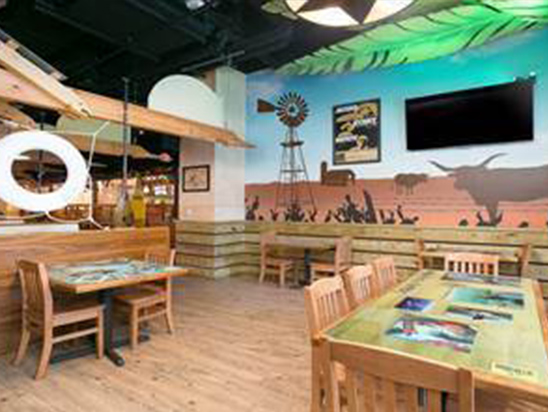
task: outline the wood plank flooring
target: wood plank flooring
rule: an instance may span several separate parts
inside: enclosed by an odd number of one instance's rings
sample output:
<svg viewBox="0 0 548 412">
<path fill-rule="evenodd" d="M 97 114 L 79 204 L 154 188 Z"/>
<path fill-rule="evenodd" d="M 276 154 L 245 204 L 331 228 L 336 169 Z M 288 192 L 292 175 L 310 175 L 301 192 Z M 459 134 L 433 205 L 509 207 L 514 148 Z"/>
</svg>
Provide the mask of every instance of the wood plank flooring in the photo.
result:
<svg viewBox="0 0 548 412">
<path fill-rule="evenodd" d="M 37 382 L 31 379 L 36 353 L 31 354 L 20 369 L 10 366 L 6 359 L 0 360 L 0 411 L 4 412 L 111 412 L 193 411 L 208 412 L 274 412 L 300 412 L 308 410 L 310 358 L 306 330 L 302 290 L 280 289 L 270 284 L 258 285 L 255 279 L 240 278 L 214 281 L 196 278 L 188 278 L 183 281 L 184 287 L 176 287 L 176 315 L 177 333 L 171 336 L 166 333 L 162 322 L 154 322 L 152 341 L 143 344 L 133 353 L 129 348 L 122 350 L 127 362 L 125 368 L 117 368 L 108 361 L 89 357 L 51 365 L 47 378 Z"/>
<path fill-rule="evenodd" d="M 254 278 L 234 278 L 215 281 L 198 278 L 186 278 L 175 288 L 177 334 L 168 335 L 162 322 L 153 322 L 153 339 L 132 352 L 129 348 L 122 350 L 127 362 L 125 368 L 117 368 L 106 360 L 98 361 L 93 356 L 51 365 L 47 378 L 37 382 L 31 379 L 36 360 L 35 353 L 29 356 L 21 368 L 12 367 L 5 359 L 0 359 L 0 412 L 308 412 L 310 388 L 310 357 L 302 290 L 281 289 L 270 283 L 259 285 Z M 480 395 L 478 399 L 480 412 L 542 412 L 545 408 L 521 404 L 508 404 L 498 397 Z"/>
</svg>

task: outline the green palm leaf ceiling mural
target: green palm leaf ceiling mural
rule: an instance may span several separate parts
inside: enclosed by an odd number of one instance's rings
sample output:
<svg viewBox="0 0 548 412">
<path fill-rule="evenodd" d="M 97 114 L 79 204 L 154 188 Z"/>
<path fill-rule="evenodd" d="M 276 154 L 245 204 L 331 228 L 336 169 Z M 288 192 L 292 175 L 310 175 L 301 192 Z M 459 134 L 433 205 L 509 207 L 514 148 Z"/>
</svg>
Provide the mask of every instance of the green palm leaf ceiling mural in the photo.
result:
<svg viewBox="0 0 548 412">
<path fill-rule="evenodd" d="M 397 18 L 371 28 L 365 28 L 357 35 L 340 43 L 326 47 L 286 65 L 280 69 L 280 73 L 293 75 L 342 73 L 348 71 L 360 71 L 417 62 L 449 55 L 467 49 L 479 46 L 500 38 L 545 26 L 548 22 L 548 0 L 419 0 L 406 15 L 401 14 Z M 267 11 L 284 15 L 289 17 L 290 13 L 285 7 L 282 0 L 272 0 L 264 6 Z"/>
</svg>

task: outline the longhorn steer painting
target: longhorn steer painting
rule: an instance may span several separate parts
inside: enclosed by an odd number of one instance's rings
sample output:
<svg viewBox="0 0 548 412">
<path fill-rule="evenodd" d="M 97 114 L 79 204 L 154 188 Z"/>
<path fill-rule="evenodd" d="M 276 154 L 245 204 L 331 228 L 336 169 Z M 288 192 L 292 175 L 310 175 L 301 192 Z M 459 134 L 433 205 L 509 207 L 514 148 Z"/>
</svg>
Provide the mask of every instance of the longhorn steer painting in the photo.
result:
<svg viewBox="0 0 548 412">
<path fill-rule="evenodd" d="M 454 189 L 463 190 L 469 194 L 477 205 L 485 207 L 488 214 L 488 220 L 483 222 L 485 226 L 496 226 L 502 221 L 502 215 L 499 211 L 500 202 L 527 202 L 542 199 L 548 197 L 548 165 L 523 168 L 488 168 L 491 162 L 505 154 L 499 153 L 489 157 L 478 165 L 451 167 L 433 161 L 429 162 L 446 173 L 450 177 L 454 178 Z"/>
</svg>

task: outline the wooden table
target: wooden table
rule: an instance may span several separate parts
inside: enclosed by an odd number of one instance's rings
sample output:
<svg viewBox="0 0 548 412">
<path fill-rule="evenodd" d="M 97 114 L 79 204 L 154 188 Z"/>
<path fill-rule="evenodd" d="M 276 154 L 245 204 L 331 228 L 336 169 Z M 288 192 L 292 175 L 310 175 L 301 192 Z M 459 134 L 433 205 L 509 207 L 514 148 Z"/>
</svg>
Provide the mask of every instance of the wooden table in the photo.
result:
<svg viewBox="0 0 548 412">
<path fill-rule="evenodd" d="M 439 271 L 425 270 L 418 273 L 392 291 L 353 312 L 341 321 L 323 333 L 323 338 L 378 346 L 424 357 L 462 367 L 466 367 L 478 372 L 478 387 L 488 389 L 490 377 L 504 376 L 518 383 L 531 383 L 548 388 L 547 326 L 541 292 L 538 283 L 531 279 L 499 277 L 509 281 L 504 285 L 444 279 L 446 273 Z M 456 327 L 469 332 L 468 338 L 474 343 L 461 345 L 458 349 L 440 344 L 413 341 L 402 338 L 408 332 L 410 339 L 416 335 L 413 323 L 404 324 L 404 331 L 394 327 L 403 316 L 408 319 L 431 318 L 459 323 Z M 511 320 L 488 321 L 479 319 L 473 320 L 451 316 L 445 311 L 452 305 L 494 311 L 512 316 Z M 396 305 L 408 296 L 432 300 L 431 307 L 422 312 L 396 309 Z M 475 300 L 475 304 L 470 303 L 471 296 L 478 295 L 487 289 L 493 292 L 487 300 Z M 500 303 L 503 296 L 512 296 L 504 308 Z M 523 306 L 516 305 L 522 298 Z"/>
<path fill-rule="evenodd" d="M 277 235 L 274 240 L 268 242 L 269 247 L 273 246 L 295 248 L 304 250 L 304 277 L 303 284 L 306 285 L 310 284 L 311 278 L 311 254 L 312 250 L 321 251 L 325 251 L 334 250 L 336 244 L 334 239 L 326 239 L 314 237 L 308 237 L 281 235 Z"/>
<path fill-rule="evenodd" d="M 118 366 L 124 366 L 124 360 L 114 348 L 113 335 L 113 296 L 116 289 L 132 286 L 142 283 L 162 280 L 170 277 L 185 276 L 189 270 L 178 267 L 169 267 L 143 261 L 124 259 L 90 262 L 71 264 L 58 264 L 49 266 L 48 271 L 52 288 L 58 290 L 79 295 L 96 292 L 105 308 L 104 326 L 105 330 L 105 355 Z"/>
</svg>

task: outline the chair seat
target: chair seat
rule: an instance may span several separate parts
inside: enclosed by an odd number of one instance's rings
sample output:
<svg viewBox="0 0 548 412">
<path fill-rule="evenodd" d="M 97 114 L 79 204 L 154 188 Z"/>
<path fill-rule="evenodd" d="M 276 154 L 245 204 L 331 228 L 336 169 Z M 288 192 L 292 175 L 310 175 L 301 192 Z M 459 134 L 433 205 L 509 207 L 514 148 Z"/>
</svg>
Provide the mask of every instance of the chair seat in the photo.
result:
<svg viewBox="0 0 548 412">
<path fill-rule="evenodd" d="M 163 291 L 146 287 L 138 288 L 127 290 L 118 295 L 115 296 L 115 300 L 122 303 L 132 306 L 146 306 L 153 305 L 159 303 L 165 302 L 167 299 L 167 294 Z"/>
<path fill-rule="evenodd" d="M 265 262 L 267 266 L 274 266 L 278 267 L 279 266 L 291 267 L 295 264 L 292 260 L 280 258 L 276 258 L 268 257 Z"/>
<path fill-rule="evenodd" d="M 313 262 L 311 265 L 311 269 L 324 272 L 334 272 L 335 270 L 335 266 L 333 263 L 325 262 Z"/>
<path fill-rule="evenodd" d="M 62 304 L 55 304 L 54 310 L 53 321 L 53 326 L 60 326 L 84 321 L 88 320 L 97 319 L 104 310 L 104 306 L 99 304 L 91 305 L 85 302 L 79 303 L 72 303 L 70 305 Z"/>
</svg>

